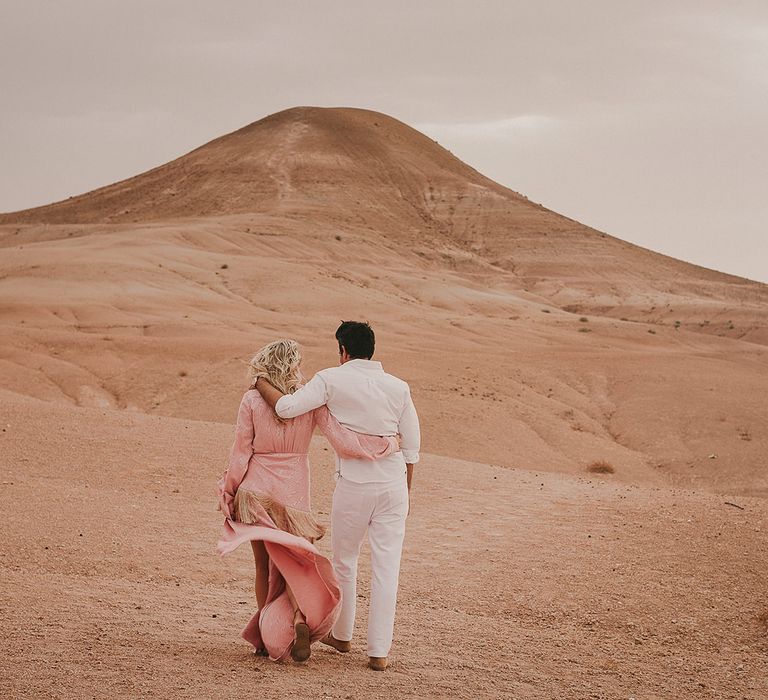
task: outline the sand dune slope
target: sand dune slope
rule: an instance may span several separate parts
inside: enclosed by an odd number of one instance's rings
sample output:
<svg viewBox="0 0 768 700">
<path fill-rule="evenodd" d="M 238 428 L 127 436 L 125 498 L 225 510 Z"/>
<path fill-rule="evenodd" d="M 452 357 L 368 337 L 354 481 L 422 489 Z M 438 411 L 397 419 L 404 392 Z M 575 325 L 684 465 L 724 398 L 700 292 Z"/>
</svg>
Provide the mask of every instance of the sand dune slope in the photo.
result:
<svg viewBox="0 0 768 700">
<path fill-rule="evenodd" d="M 513 467 L 580 473 L 593 461 L 609 460 L 618 480 L 648 483 L 668 482 L 740 493 L 768 494 L 768 473 L 765 467 L 768 380 L 766 347 L 723 327 L 720 336 L 700 332 L 699 324 L 684 318 L 680 325 L 565 311 L 548 298 L 523 288 L 511 272 L 459 270 L 427 261 L 384 238 L 332 232 L 323 227 L 254 215 L 152 224 L 22 228 L 31 239 L 4 248 L 0 266 L 0 376 L 6 388 L 47 400 L 229 422 L 243 385 L 245 360 L 261 345 L 277 337 L 296 337 L 305 347 L 307 373 L 337 363 L 332 333 L 341 318 L 369 318 L 379 334 L 378 360 L 411 382 L 424 423 L 426 448 L 433 453 Z M 756 303 L 742 310 L 759 328 L 761 305 Z"/>
</svg>

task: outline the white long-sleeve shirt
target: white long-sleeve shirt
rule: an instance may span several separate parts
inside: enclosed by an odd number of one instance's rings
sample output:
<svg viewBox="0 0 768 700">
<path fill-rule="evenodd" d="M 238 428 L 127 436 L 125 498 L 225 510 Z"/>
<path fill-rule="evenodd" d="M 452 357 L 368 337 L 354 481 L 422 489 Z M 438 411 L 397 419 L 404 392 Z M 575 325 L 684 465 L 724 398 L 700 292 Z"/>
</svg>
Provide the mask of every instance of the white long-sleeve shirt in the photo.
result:
<svg viewBox="0 0 768 700">
<path fill-rule="evenodd" d="M 399 433 L 402 438 L 401 451 L 375 461 L 341 458 L 337 455 L 337 472 L 345 479 L 357 482 L 386 482 L 401 478 L 405 471 L 405 464 L 419 462 L 420 431 L 418 418 L 407 383 L 384 371 L 380 362 L 354 358 L 339 366 L 320 371 L 305 385 L 292 394 L 281 397 L 274 408 L 281 418 L 292 418 L 325 405 L 342 425 L 356 432 L 382 436 L 393 436 Z"/>
</svg>

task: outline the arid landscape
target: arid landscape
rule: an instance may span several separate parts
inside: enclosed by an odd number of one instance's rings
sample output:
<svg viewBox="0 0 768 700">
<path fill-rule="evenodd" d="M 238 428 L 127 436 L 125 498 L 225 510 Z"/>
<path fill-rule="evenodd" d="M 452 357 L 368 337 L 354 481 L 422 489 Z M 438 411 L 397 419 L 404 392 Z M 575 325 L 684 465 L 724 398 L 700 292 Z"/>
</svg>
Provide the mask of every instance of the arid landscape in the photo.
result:
<svg viewBox="0 0 768 700">
<path fill-rule="evenodd" d="M 1 696 L 12 698 L 239 698 L 725 698 L 768 698 L 768 400 L 768 286 L 664 257 L 568 219 L 486 178 L 426 136 L 387 115 L 363 110 L 299 107 L 269 116 L 149 172 L 49 206 L 0 215 L 0 498 L 5 523 L 0 540 Z M 251 554 L 243 548 L 223 559 L 214 552 L 222 517 L 215 509 L 215 483 L 223 470 L 245 381 L 245 363 L 257 348 L 276 337 L 294 337 L 305 349 L 305 375 L 338 362 L 333 332 L 341 319 L 369 320 L 377 333 L 376 359 L 410 383 L 423 428 L 423 458 L 417 467 L 390 671 L 376 675 L 365 669 L 365 604 L 349 656 L 316 647 L 307 665 L 274 664 L 253 655 L 238 635 L 254 608 Z M 332 452 L 320 436 L 313 443 L 313 505 L 327 523 L 332 489 Z M 367 597 L 369 569 L 364 565 L 360 597 Z"/>
</svg>

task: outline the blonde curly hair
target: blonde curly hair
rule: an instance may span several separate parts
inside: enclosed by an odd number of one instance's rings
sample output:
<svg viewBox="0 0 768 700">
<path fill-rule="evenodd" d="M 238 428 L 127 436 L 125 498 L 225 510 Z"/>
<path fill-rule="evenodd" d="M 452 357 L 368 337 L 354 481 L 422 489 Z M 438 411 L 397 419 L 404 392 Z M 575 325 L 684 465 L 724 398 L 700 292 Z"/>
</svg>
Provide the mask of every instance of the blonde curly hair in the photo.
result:
<svg viewBox="0 0 768 700">
<path fill-rule="evenodd" d="M 290 339 L 280 339 L 264 346 L 252 357 L 248 364 L 249 388 L 254 389 L 258 379 L 262 377 L 284 394 L 291 394 L 295 392 L 302 380 L 299 368 L 301 360 L 301 352 L 297 342 Z"/>
</svg>

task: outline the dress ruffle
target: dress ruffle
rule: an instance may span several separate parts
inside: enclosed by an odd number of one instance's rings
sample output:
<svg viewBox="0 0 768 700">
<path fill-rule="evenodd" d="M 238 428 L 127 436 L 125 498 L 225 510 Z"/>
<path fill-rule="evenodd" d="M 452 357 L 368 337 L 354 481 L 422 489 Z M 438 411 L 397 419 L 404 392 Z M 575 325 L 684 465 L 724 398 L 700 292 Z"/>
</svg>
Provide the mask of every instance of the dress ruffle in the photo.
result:
<svg viewBox="0 0 768 700">
<path fill-rule="evenodd" d="M 325 527 L 318 523 L 314 516 L 309 512 L 286 506 L 270 496 L 263 494 L 258 494 L 243 488 L 238 488 L 234 498 L 234 520 L 246 524 L 263 524 L 263 513 L 265 512 L 277 528 L 313 542 L 322 538 L 326 531 Z"/>
</svg>

